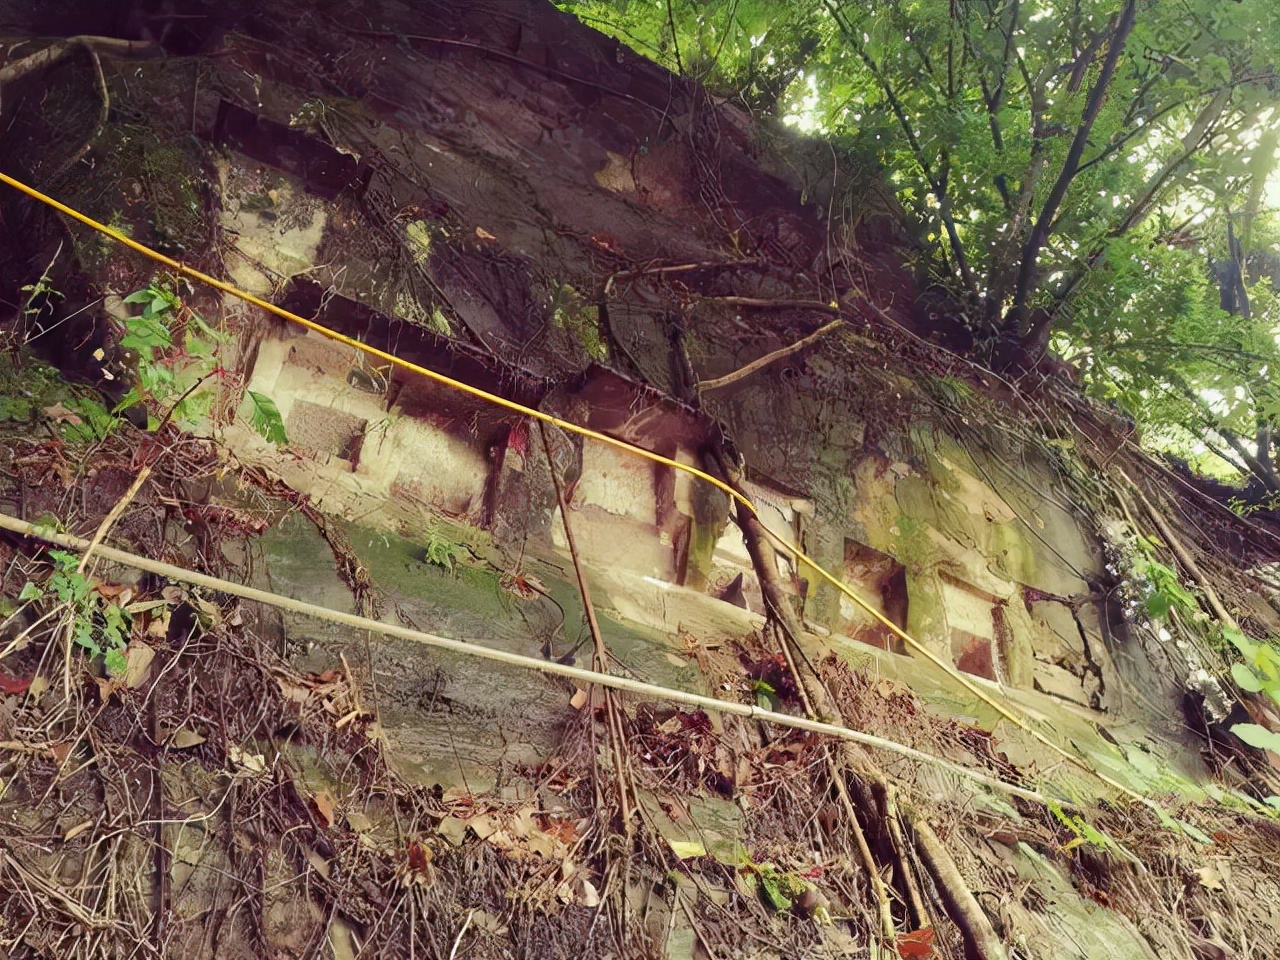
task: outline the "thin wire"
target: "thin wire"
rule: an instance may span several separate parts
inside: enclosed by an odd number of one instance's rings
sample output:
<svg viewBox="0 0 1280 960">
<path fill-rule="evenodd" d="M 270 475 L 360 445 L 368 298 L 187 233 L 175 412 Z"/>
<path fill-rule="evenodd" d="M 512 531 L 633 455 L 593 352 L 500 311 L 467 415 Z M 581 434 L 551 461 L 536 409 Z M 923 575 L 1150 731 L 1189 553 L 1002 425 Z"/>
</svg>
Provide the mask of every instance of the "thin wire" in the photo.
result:
<svg viewBox="0 0 1280 960">
<path fill-rule="evenodd" d="M 144 256 L 175 271 L 341 344 L 499 407 L 518 413 L 688 474 L 712 484 L 756 517 L 760 515 L 754 503 L 731 485 L 702 470 L 622 440 L 526 406 L 452 378 L 345 335 L 285 309 L 169 257 L 1 172 L 0 181 L 72 218 Z M 779 549 L 810 568 L 906 644 L 908 648 L 933 663 L 968 692 L 1064 759 L 1135 800 L 1144 801 L 1144 796 L 1092 767 L 1081 757 L 1061 747 L 1004 704 L 985 691 L 956 668 L 905 631 L 806 554 L 761 523 L 767 535 Z"/>
</svg>

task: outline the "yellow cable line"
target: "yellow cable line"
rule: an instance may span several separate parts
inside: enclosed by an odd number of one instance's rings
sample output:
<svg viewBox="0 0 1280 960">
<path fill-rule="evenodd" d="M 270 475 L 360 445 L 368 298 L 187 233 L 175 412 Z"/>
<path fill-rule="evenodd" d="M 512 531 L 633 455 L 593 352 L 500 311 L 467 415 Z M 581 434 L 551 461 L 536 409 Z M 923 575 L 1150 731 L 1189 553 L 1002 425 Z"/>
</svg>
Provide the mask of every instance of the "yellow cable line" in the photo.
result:
<svg viewBox="0 0 1280 960">
<path fill-rule="evenodd" d="M 359 341 L 285 309 L 169 257 L 56 200 L 0 171 L 0 181 L 152 260 L 172 270 L 339 343 L 499 407 L 527 416 L 688 474 L 714 485 L 758 519 L 760 514 L 752 501 L 727 483 L 698 468 L 661 455 L 644 448 L 523 405 L 455 379 Z M 1001 716 L 1074 765 L 1135 800 L 1144 801 L 1144 796 L 1089 765 L 1084 759 L 1063 748 L 981 688 L 958 669 L 911 636 L 811 558 L 761 523 L 767 535 L 782 551 L 814 571 L 901 640 L 908 648 L 932 662 L 969 692 Z"/>
</svg>

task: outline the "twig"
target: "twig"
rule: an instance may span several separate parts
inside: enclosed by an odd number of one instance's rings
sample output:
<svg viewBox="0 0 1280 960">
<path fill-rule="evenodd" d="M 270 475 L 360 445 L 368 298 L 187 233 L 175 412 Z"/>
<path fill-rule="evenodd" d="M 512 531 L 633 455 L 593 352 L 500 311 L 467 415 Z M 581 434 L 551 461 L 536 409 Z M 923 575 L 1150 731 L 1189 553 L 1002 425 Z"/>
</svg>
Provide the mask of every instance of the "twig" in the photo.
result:
<svg viewBox="0 0 1280 960">
<path fill-rule="evenodd" d="M 464 922 L 454 942 L 449 955 L 449 960 L 455 960 L 461 942 L 470 925 L 475 912 L 475 907 L 468 911 Z"/>
<path fill-rule="evenodd" d="M 570 522 L 562 484 L 552 454 L 545 423 L 539 423 L 544 451 L 551 474 L 567 542 L 588 625 L 594 644 L 593 667 L 596 671 L 607 672 L 607 651 L 591 599 L 589 586 L 582 568 Z M 623 745 L 625 741 L 618 704 L 612 690 L 605 688 L 604 695 L 605 708 L 610 730 L 610 744 L 613 755 L 617 780 L 620 814 L 630 850 L 633 827 Z"/>
<path fill-rule="evenodd" d="M 606 296 L 611 292 L 616 281 L 644 276 L 678 273 L 707 269 L 725 268 L 756 264 L 761 262 L 754 257 L 738 260 L 716 260 L 657 266 L 621 271 L 611 274 L 606 281 L 603 288 Z"/>
<path fill-rule="evenodd" d="M 703 298 L 704 302 L 713 302 L 739 306 L 745 306 L 769 309 L 799 309 L 810 310 L 840 317 L 842 310 L 838 305 L 811 300 L 801 300 L 785 299 L 779 300 L 738 296 L 715 296 Z"/>
<path fill-rule="evenodd" d="M 82 575 L 105 537 L 142 488 L 151 475 L 152 465 L 148 464 L 143 466 L 127 489 L 99 524 L 77 567 L 77 573 Z"/>
<path fill-rule="evenodd" d="M 43 894 L 60 903 L 66 911 L 80 923 L 91 929 L 106 929 L 115 926 L 113 922 L 90 910 L 80 903 L 66 894 L 59 886 L 45 879 L 31 869 L 23 866 L 18 860 L 0 850 L 0 870 L 7 865 L 26 882 L 40 890 Z"/>
<path fill-rule="evenodd" d="M 776 361 L 796 353 L 815 342 L 827 333 L 844 324 L 843 318 L 838 318 L 820 327 L 812 333 L 796 342 L 765 355 L 749 363 L 737 370 L 718 378 L 700 381 L 695 385 L 699 393 L 723 387 L 745 378 L 760 369 Z"/>
<path fill-rule="evenodd" d="M 771 547 L 766 543 L 761 522 L 751 513 L 738 508 L 735 518 L 759 581 L 767 610 L 784 634 L 784 654 L 801 693 L 807 714 L 828 721 L 840 716 L 829 693 L 819 684 L 810 684 L 810 671 L 801 674 L 792 658 L 789 647 L 794 644 L 798 649 L 802 628 L 779 585 Z M 825 758 L 830 782 L 836 791 L 876 900 L 881 934 L 890 944 L 896 942 L 896 931 L 888 890 L 857 816 L 857 809 L 850 795 L 841 770 L 831 752 L 827 750 Z M 856 770 L 863 766 L 862 759 L 853 754 L 852 744 L 845 742 L 840 751 L 842 762 Z M 721 455 L 721 466 L 734 484 L 734 474 L 726 457 Z"/>
<path fill-rule="evenodd" d="M 873 791 L 879 795 L 883 806 L 883 819 L 888 829 L 889 836 L 900 865 L 899 875 L 902 879 L 915 930 L 928 926 L 928 916 L 920 890 L 909 858 L 909 850 L 902 833 L 895 789 L 892 785 L 882 780 L 877 780 L 872 785 Z"/>
<path fill-rule="evenodd" d="M 151 474 L 151 465 L 144 465 L 125 492 L 99 524 L 76 569 L 77 574 L 83 575 L 94 554 L 109 531 L 149 478 Z M 63 629 L 63 685 L 64 695 L 69 697 L 71 688 L 71 671 L 74 619 L 70 618 Z"/>
<path fill-rule="evenodd" d="M 44 614 L 15 637 L 0 653 L 0 660 L 4 659 L 17 650 L 21 648 L 24 642 L 35 630 L 39 626 L 46 621 L 57 617 L 70 604 L 60 603 Z M 19 612 L 26 607 L 20 608 Z"/>
</svg>

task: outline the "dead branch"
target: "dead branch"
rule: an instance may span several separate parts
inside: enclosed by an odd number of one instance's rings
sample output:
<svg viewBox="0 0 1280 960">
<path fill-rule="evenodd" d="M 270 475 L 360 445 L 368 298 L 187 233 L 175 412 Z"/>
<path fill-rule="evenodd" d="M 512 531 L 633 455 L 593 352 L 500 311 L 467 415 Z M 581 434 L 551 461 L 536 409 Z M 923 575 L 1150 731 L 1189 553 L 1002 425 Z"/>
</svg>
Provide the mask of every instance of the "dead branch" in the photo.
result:
<svg viewBox="0 0 1280 960">
<path fill-rule="evenodd" d="M 82 35 L 68 38 L 52 44 L 37 52 L 5 66 L 0 72 L 0 87 L 48 67 L 66 57 L 78 47 L 85 49 L 93 54 L 132 59 L 147 59 L 163 55 L 163 48 L 153 41 L 134 41 L 109 37 Z"/>
<path fill-rule="evenodd" d="M 842 312 L 839 306 L 819 301 L 807 300 L 777 300 L 739 296 L 718 296 L 702 298 L 704 302 L 714 302 L 737 306 L 743 306 L 767 309 L 795 309 L 810 310 L 836 316 L 840 316 Z"/>
<path fill-rule="evenodd" d="M 803 630 L 801 623 L 782 591 L 777 577 L 775 551 L 767 543 L 763 526 L 755 515 L 739 507 L 734 513 L 757 576 L 768 613 L 784 634 L 783 646 L 789 667 L 802 694 L 806 712 L 826 722 L 838 722 L 840 714 L 829 691 L 817 678 L 813 670 L 800 671 L 792 655 L 792 651 L 803 656 L 799 643 Z M 830 750 L 825 752 L 828 777 L 844 810 L 846 822 L 853 836 L 877 903 L 881 935 L 890 943 L 896 942 L 896 930 L 888 890 L 857 816 L 857 810 L 844 779 L 842 767 L 858 772 L 869 765 L 869 759 L 851 743 L 843 743 L 838 747 L 839 765 Z M 736 470 L 722 450 L 718 458 L 729 483 L 741 492 Z"/>
<path fill-rule="evenodd" d="M 872 782 L 872 789 L 879 799 L 882 807 L 882 818 L 888 829 L 889 837 L 900 867 L 899 871 L 912 915 L 913 927 L 919 929 L 929 924 L 928 915 L 913 869 L 913 863 L 909 857 L 909 851 L 901 829 L 900 815 L 894 787 L 881 778 Z"/>
<path fill-rule="evenodd" d="M 698 381 L 696 387 L 699 393 L 727 386 L 745 378 L 776 361 L 796 353 L 815 342 L 827 333 L 844 324 L 843 318 L 838 318 L 822 326 L 812 333 L 796 342 L 765 355 L 726 375 L 715 379 Z"/>
</svg>

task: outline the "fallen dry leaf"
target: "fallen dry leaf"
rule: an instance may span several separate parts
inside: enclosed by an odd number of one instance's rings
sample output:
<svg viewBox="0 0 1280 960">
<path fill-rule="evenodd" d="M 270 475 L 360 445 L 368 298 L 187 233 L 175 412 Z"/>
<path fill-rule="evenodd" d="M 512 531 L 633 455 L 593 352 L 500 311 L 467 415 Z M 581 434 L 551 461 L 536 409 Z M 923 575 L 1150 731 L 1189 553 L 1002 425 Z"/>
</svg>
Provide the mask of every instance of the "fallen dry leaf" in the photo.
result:
<svg viewBox="0 0 1280 960">
<path fill-rule="evenodd" d="M 669 845 L 678 858 L 683 859 L 706 856 L 706 849 L 702 843 L 695 841 L 689 841 L 669 840 Z"/>
<path fill-rule="evenodd" d="M 0 670 L 0 694 L 7 695 L 12 695 L 26 692 L 32 686 L 33 678 L 26 678 L 16 677 Z"/>
<path fill-rule="evenodd" d="M 498 917 L 483 910 L 477 910 L 472 914 L 474 927 L 491 935 L 505 937 L 507 933 L 507 927 Z"/>
<path fill-rule="evenodd" d="M 74 826 L 67 830 L 63 837 L 63 842 L 68 842 L 92 828 L 95 822 L 94 820 L 86 820 Z"/>
<path fill-rule="evenodd" d="M 932 927 L 925 927 L 918 930 L 903 934 L 897 938 L 897 944 L 900 956 L 906 960 L 913 958 L 929 958 L 934 956 L 933 941 L 934 931 Z"/>
<path fill-rule="evenodd" d="M 48 679 L 41 675 L 36 675 L 30 682 L 27 693 L 28 699 L 32 702 L 38 701 L 43 694 L 48 690 L 50 685 Z"/>
<path fill-rule="evenodd" d="M 257 774 L 266 771 L 264 755 L 247 753 L 234 744 L 228 748 L 228 755 L 232 763 L 240 766 L 249 772 Z"/>
<path fill-rule="evenodd" d="M 78 425 L 83 422 L 80 416 L 60 402 L 47 407 L 44 407 L 42 411 L 46 417 L 59 421 L 64 421 L 73 425 Z"/>
<path fill-rule="evenodd" d="M 496 241 L 497 237 L 485 230 L 481 227 L 477 226 L 475 231 L 476 235 L 479 239 L 490 241 Z"/>
<path fill-rule="evenodd" d="M 1202 887 L 1210 891 L 1220 891 L 1224 889 L 1226 878 L 1224 869 L 1220 869 L 1218 865 L 1212 863 L 1196 870 L 1195 873 Z"/>
<path fill-rule="evenodd" d="M 417 841 L 410 841 L 407 848 L 408 882 L 427 883 L 431 877 L 430 863 L 433 858 L 433 853 L 430 847 Z"/>
<path fill-rule="evenodd" d="M 162 640 L 167 639 L 170 626 L 170 612 L 166 610 L 158 616 L 152 618 L 146 629 L 146 635 L 155 639 Z"/>
<path fill-rule="evenodd" d="M 334 801 L 331 795 L 326 791 L 322 790 L 314 795 L 312 799 L 317 811 L 322 819 L 324 828 L 330 827 L 334 821 Z"/>
<path fill-rule="evenodd" d="M 512 833 L 517 837 L 523 838 L 531 836 L 534 832 L 539 830 L 535 817 L 534 807 L 529 806 L 521 809 L 511 824 Z"/>
<path fill-rule="evenodd" d="M 135 640 L 129 644 L 126 652 L 127 662 L 124 681 L 126 687 L 135 688 L 143 684 L 149 676 L 150 668 L 155 656 L 155 652 L 150 646 Z"/>
<path fill-rule="evenodd" d="M 436 830 L 447 842 L 456 847 L 461 846 L 465 839 L 467 828 L 467 821 L 452 816 L 443 818 Z"/>
<path fill-rule="evenodd" d="M 65 763 L 71 752 L 74 744 L 73 740 L 49 745 L 49 750 L 56 762 L 60 764 Z"/>
<path fill-rule="evenodd" d="M 589 697 L 586 691 L 576 688 L 574 693 L 571 697 L 569 703 L 572 708 L 576 710 L 580 710 L 588 703 Z"/>
<path fill-rule="evenodd" d="M 205 743 L 206 737 L 188 727 L 184 726 L 172 733 L 169 742 L 169 746 L 176 749 L 187 749 Z"/>
<path fill-rule="evenodd" d="M 325 879 L 329 879 L 331 875 L 331 869 L 329 861 L 322 856 L 316 851 L 308 847 L 305 850 L 305 856 L 310 865 Z"/>
<path fill-rule="evenodd" d="M 108 583 L 100 581 L 95 581 L 92 589 L 106 600 L 115 600 L 121 597 L 119 605 L 124 608 L 132 598 L 132 589 L 120 584 Z"/>
<path fill-rule="evenodd" d="M 573 844 L 579 839 L 575 822 L 553 817 L 543 817 L 544 824 L 542 829 L 548 834 L 565 844 Z"/>
<path fill-rule="evenodd" d="M 281 690 L 283 697 L 287 701 L 301 704 L 306 702 L 310 696 L 310 689 L 282 677 L 277 677 L 277 683 Z"/>
<path fill-rule="evenodd" d="M 527 846 L 530 853 L 548 860 L 554 860 L 561 856 L 563 845 L 559 844 L 551 835 L 539 831 L 527 838 Z"/>
</svg>

